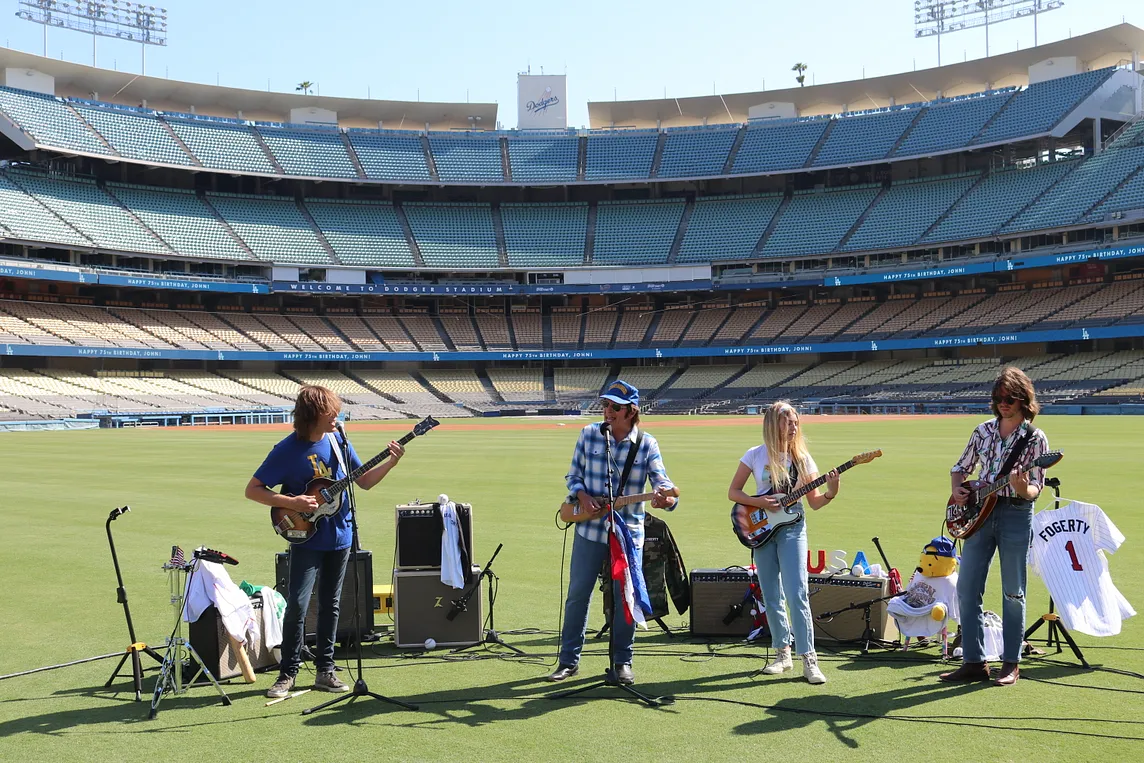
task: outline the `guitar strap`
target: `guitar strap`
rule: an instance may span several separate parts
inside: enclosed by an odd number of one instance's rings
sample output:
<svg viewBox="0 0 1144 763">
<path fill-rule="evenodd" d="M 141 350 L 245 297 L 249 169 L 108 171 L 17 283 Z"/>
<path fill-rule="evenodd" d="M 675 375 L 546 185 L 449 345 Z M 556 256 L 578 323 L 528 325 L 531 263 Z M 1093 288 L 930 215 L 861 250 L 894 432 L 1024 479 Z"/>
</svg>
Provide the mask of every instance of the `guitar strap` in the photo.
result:
<svg viewBox="0 0 1144 763">
<path fill-rule="evenodd" d="M 1011 472 L 1026 449 L 1036 431 L 1035 427 L 1027 423 L 1025 433 L 1013 446 L 1008 456 L 1002 466 L 996 477 L 997 478 L 1007 475 Z"/>
<path fill-rule="evenodd" d="M 349 475 L 349 470 L 343 456 L 342 448 L 340 447 L 335 434 L 331 432 L 326 435 L 330 442 L 331 448 L 334 454 L 338 464 L 344 476 Z"/>
<path fill-rule="evenodd" d="M 616 497 L 623 495 L 625 490 L 630 473 L 639 450 L 642 443 L 643 435 L 642 430 L 638 430 L 637 437 L 630 449 L 623 469 L 621 473 L 619 488 Z M 607 438 L 608 432 L 601 430 L 601 434 Z"/>
</svg>

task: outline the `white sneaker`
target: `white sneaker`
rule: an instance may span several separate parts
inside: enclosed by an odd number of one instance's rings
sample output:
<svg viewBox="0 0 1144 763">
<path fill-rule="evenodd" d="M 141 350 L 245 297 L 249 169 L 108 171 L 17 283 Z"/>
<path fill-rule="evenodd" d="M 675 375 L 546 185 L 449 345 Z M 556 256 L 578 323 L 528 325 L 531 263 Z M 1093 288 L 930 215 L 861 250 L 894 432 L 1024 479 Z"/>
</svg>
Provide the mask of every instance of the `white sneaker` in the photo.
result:
<svg viewBox="0 0 1144 763">
<path fill-rule="evenodd" d="M 825 676 L 821 671 L 819 667 L 816 653 L 812 651 L 802 655 L 804 677 L 812 684 L 824 684 L 827 680 Z"/>
<path fill-rule="evenodd" d="M 792 654 L 789 646 L 775 651 L 775 657 L 769 664 L 762 669 L 762 673 L 768 675 L 778 675 L 793 668 Z"/>
</svg>

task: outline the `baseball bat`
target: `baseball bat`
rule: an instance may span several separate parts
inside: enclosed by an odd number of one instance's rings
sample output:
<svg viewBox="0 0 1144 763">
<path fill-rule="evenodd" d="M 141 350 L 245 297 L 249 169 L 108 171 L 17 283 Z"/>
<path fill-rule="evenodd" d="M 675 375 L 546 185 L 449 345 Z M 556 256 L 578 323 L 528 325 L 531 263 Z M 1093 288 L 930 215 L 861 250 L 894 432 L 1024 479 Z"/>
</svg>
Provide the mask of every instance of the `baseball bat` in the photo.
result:
<svg viewBox="0 0 1144 763">
<path fill-rule="evenodd" d="M 252 683 L 256 682 L 256 677 L 248 656 L 242 644 L 236 639 L 228 633 L 228 637 L 231 647 L 235 654 L 238 663 L 246 683 Z"/>
</svg>

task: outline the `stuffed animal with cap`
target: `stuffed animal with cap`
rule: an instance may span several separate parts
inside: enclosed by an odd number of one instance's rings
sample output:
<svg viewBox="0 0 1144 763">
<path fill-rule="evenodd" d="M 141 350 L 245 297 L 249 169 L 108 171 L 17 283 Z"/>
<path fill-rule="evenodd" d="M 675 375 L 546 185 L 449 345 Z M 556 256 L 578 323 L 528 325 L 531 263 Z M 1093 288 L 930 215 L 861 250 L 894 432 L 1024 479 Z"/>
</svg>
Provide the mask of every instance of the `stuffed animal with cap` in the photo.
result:
<svg viewBox="0 0 1144 763">
<path fill-rule="evenodd" d="M 952 540 L 943 536 L 931 540 L 923 549 L 918 566 L 903 594 L 889 601 L 886 609 L 894 618 L 900 633 L 905 637 L 903 651 L 908 650 L 911 637 L 928 637 L 940 634 L 942 642 L 942 658 L 946 659 L 948 652 L 948 620 L 959 621 L 956 566 L 958 561 Z"/>
</svg>

